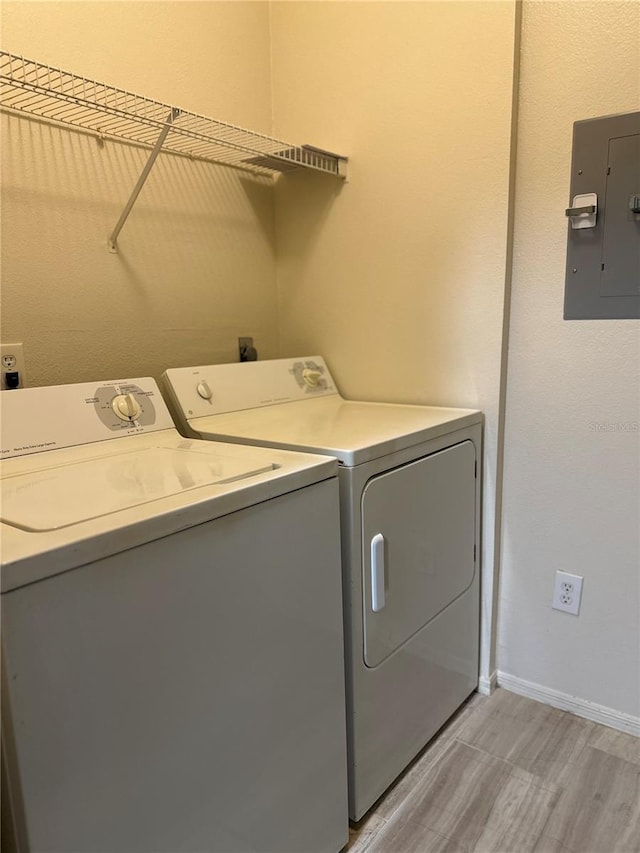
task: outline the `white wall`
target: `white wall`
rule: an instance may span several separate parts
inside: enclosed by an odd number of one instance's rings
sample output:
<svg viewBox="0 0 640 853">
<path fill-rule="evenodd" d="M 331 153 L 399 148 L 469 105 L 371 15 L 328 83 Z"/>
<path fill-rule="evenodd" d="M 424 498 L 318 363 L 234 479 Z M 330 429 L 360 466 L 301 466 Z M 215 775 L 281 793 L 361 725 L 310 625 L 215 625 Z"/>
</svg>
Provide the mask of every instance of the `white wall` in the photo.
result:
<svg viewBox="0 0 640 853">
<path fill-rule="evenodd" d="M 101 149 L 94 138 L 23 118 L 2 116 L 2 339 L 23 342 L 30 384 L 37 385 L 136 375 L 158 375 L 167 366 L 237 360 L 237 335 L 253 334 L 259 340 L 261 357 L 277 356 L 277 320 L 273 188 L 264 181 L 249 179 L 237 171 L 161 154 L 119 238 L 120 254 L 109 254 L 105 244 L 149 155 L 147 150 L 108 141 Z M 267 133 L 271 131 L 269 8 L 262 2 L 9 2 L 1 4 L 2 49 L 199 113 Z"/>
<path fill-rule="evenodd" d="M 277 187 L 277 218 L 281 351 L 283 355 L 320 353 L 326 357 L 344 394 L 353 398 L 479 407 L 486 413 L 486 447 L 483 560 L 483 676 L 493 669 L 489 653 L 494 585 L 493 536 L 497 458 L 503 308 L 505 292 L 512 89 L 514 69 L 515 2 L 277 2 L 272 5 L 274 118 L 276 135 L 312 143 L 351 157 L 346 185 L 304 175 L 289 177 Z"/>
<path fill-rule="evenodd" d="M 640 421 L 640 330 L 638 321 L 566 321 L 562 319 L 567 225 L 563 212 L 569 201 L 572 124 L 575 120 L 640 109 L 640 5 L 636 2 L 528 2 L 524 4 L 516 197 L 516 219 L 507 402 L 502 575 L 498 665 L 504 673 L 622 713 L 640 718 L 640 471 L 638 425 Z M 582 606 L 579 618 L 552 610 L 550 605 L 556 568 L 584 576 Z"/>
</svg>

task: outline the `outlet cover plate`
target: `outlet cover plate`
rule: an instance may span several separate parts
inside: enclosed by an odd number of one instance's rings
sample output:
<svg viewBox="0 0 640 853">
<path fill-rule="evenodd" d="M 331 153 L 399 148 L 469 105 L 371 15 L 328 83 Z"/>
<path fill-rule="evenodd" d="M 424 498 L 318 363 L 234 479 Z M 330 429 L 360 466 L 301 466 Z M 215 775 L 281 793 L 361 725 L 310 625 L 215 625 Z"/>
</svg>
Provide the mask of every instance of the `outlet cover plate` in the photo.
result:
<svg viewBox="0 0 640 853">
<path fill-rule="evenodd" d="M 579 614 L 581 600 L 583 577 L 557 570 L 556 572 L 552 608 L 575 615 Z"/>
<path fill-rule="evenodd" d="M 19 376 L 19 383 L 18 388 L 22 388 L 26 387 L 27 383 L 23 349 L 22 343 L 12 343 L 6 344 L 4 343 L 0 345 L 0 364 L 1 380 L 0 387 L 2 391 L 7 389 L 6 373 L 18 372 Z"/>
<path fill-rule="evenodd" d="M 238 337 L 239 361 L 243 362 L 253 361 L 257 360 L 258 355 L 253 343 L 253 337 Z"/>
</svg>

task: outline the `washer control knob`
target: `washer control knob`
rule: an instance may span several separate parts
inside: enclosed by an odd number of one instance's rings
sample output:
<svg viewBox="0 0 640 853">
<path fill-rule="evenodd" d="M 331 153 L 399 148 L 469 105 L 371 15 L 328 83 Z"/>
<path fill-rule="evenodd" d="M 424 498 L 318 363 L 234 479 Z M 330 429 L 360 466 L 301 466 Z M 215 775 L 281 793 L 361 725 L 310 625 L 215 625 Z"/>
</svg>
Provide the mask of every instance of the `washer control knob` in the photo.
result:
<svg viewBox="0 0 640 853">
<path fill-rule="evenodd" d="M 132 393 L 118 395 L 112 399 L 111 406 L 116 416 L 122 420 L 129 421 L 133 421 L 137 420 L 141 413 L 141 409 L 140 405 Z"/>
<path fill-rule="evenodd" d="M 315 388 L 318 387 L 322 374 L 320 371 L 311 369 L 309 368 L 305 368 L 302 373 L 302 377 L 307 386 Z"/>
<path fill-rule="evenodd" d="M 210 387 L 205 380 L 201 380 L 197 385 L 196 389 L 199 396 L 206 400 L 210 400 L 212 396 L 212 392 Z"/>
</svg>

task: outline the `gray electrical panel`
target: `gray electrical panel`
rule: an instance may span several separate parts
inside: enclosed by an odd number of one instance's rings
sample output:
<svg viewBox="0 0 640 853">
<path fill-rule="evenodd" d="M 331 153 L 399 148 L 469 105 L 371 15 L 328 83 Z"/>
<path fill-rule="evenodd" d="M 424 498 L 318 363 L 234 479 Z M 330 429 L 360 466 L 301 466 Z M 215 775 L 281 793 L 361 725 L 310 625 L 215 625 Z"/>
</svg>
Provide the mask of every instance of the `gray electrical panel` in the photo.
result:
<svg viewBox="0 0 640 853">
<path fill-rule="evenodd" d="M 564 311 L 564 319 L 621 319 L 640 318 L 640 111 L 580 121 L 574 123 L 570 200 L 566 213 L 568 220 L 568 232 Z"/>
</svg>

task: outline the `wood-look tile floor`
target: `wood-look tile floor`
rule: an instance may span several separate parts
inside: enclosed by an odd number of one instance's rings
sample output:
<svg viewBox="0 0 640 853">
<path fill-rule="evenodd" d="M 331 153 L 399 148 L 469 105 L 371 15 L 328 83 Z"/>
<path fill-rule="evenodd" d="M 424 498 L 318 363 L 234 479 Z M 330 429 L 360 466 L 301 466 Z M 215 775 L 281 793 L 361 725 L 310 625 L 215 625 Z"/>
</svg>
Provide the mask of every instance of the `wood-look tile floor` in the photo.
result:
<svg viewBox="0 0 640 853">
<path fill-rule="evenodd" d="M 639 739 L 498 688 L 491 697 L 474 696 L 357 825 L 351 826 L 348 853 L 550 853 L 640 853 L 640 743 Z"/>
</svg>

